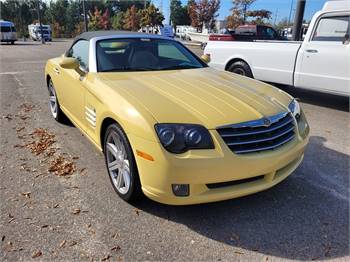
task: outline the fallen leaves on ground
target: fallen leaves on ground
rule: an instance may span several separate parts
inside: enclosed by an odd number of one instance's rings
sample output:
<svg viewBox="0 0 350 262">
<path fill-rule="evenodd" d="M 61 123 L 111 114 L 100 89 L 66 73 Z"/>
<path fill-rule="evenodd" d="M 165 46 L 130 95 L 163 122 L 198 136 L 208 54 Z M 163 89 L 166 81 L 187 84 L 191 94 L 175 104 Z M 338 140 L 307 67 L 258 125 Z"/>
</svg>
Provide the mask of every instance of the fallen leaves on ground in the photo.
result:
<svg viewBox="0 0 350 262">
<path fill-rule="evenodd" d="M 50 162 L 49 168 L 48 170 L 49 172 L 53 172 L 55 175 L 62 176 L 67 176 L 71 175 L 76 171 L 76 167 L 73 161 L 66 159 L 62 156 L 58 156 Z"/>
<path fill-rule="evenodd" d="M 19 107 L 23 112 L 27 113 L 31 111 L 32 111 L 32 108 L 33 110 L 35 106 L 33 104 L 25 103 L 19 106 L 21 107 Z"/>
<path fill-rule="evenodd" d="M 35 139 L 35 140 L 27 144 L 26 143 L 26 147 L 30 149 L 33 154 L 38 155 L 39 155 L 48 149 L 52 144 L 56 142 L 54 139 L 55 135 L 48 132 L 48 130 L 43 128 L 36 128 L 32 134 L 31 134 L 33 139 Z"/>
<path fill-rule="evenodd" d="M 32 253 L 32 258 L 36 258 L 41 256 L 42 254 L 43 253 L 39 250 L 37 250 Z"/>
</svg>

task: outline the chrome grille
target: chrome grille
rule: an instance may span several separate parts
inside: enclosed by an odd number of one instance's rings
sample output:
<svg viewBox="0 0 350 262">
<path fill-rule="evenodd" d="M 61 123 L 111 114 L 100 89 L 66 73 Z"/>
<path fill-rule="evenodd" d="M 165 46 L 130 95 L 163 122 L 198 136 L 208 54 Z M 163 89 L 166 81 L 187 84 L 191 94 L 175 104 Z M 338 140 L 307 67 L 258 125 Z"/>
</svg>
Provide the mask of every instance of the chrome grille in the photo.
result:
<svg viewBox="0 0 350 262">
<path fill-rule="evenodd" d="M 239 154 L 258 152 L 269 150 L 272 150 L 285 144 L 293 139 L 295 135 L 294 128 L 294 120 L 289 112 L 285 112 L 273 116 L 251 121 L 216 128 L 218 132 L 228 146 L 234 153 Z"/>
</svg>

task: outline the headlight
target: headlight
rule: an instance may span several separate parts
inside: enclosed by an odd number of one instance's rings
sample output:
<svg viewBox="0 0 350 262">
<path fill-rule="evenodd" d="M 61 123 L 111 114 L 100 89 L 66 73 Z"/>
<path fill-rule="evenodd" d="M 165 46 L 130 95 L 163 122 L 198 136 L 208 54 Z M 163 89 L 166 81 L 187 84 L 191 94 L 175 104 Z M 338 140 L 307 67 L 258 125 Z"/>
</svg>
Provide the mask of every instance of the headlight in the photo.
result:
<svg viewBox="0 0 350 262">
<path fill-rule="evenodd" d="M 161 143 L 166 150 L 172 153 L 183 153 L 191 149 L 213 149 L 214 147 L 213 141 L 211 136 L 206 128 L 200 125 L 192 124 L 156 124 L 155 129 Z"/>
<path fill-rule="evenodd" d="M 297 120 L 300 118 L 301 111 L 299 103 L 298 103 L 294 98 L 291 103 L 290 103 L 288 107 L 289 109 Z"/>
</svg>

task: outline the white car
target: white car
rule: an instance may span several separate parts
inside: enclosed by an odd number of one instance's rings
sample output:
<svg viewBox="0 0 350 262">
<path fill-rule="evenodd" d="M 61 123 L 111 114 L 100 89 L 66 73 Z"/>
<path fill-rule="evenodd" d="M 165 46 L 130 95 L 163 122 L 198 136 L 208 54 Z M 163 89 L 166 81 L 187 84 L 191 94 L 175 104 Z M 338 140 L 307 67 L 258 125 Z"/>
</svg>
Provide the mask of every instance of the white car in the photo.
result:
<svg viewBox="0 0 350 262">
<path fill-rule="evenodd" d="M 350 42 L 349 38 L 350 32 L 350 1 L 330 1 L 325 3 L 323 9 L 315 14 L 312 19 L 309 29 L 303 42 L 294 41 L 256 41 L 248 42 L 226 41 L 209 41 L 205 49 L 204 53 L 211 56 L 210 66 L 229 71 L 268 82 L 277 83 L 329 93 L 348 96 L 350 95 Z"/>
</svg>

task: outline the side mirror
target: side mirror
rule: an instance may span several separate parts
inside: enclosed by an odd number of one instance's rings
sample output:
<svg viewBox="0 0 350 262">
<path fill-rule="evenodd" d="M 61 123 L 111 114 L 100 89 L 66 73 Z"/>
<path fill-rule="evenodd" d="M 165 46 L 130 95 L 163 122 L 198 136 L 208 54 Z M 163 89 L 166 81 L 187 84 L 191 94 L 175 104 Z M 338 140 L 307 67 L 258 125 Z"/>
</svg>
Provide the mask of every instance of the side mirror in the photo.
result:
<svg viewBox="0 0 350 262">
<path fill-rule="evenodd" d="M 210 60 L 210 55 L 206 54 L 201 56 L 201 60 L 207 64 L 210 63 L 211 59 Z"/>
<path fill-rule="evenodd" d="M 79 63 L 77 59 L 76 58 L 68 57 L 62 57 L 60 62 L 59 63 L 60 66 L 65 69 L 72 69 L 76 70 L 79 69 Z"/>
<path fill-rule="evenodd" d="M 349 34 L 346 34 L 344 37 L 343 41 L 342 41 L 344 45 L 348 45 L 350 42 L 350 38 Z"/>
</svg>

